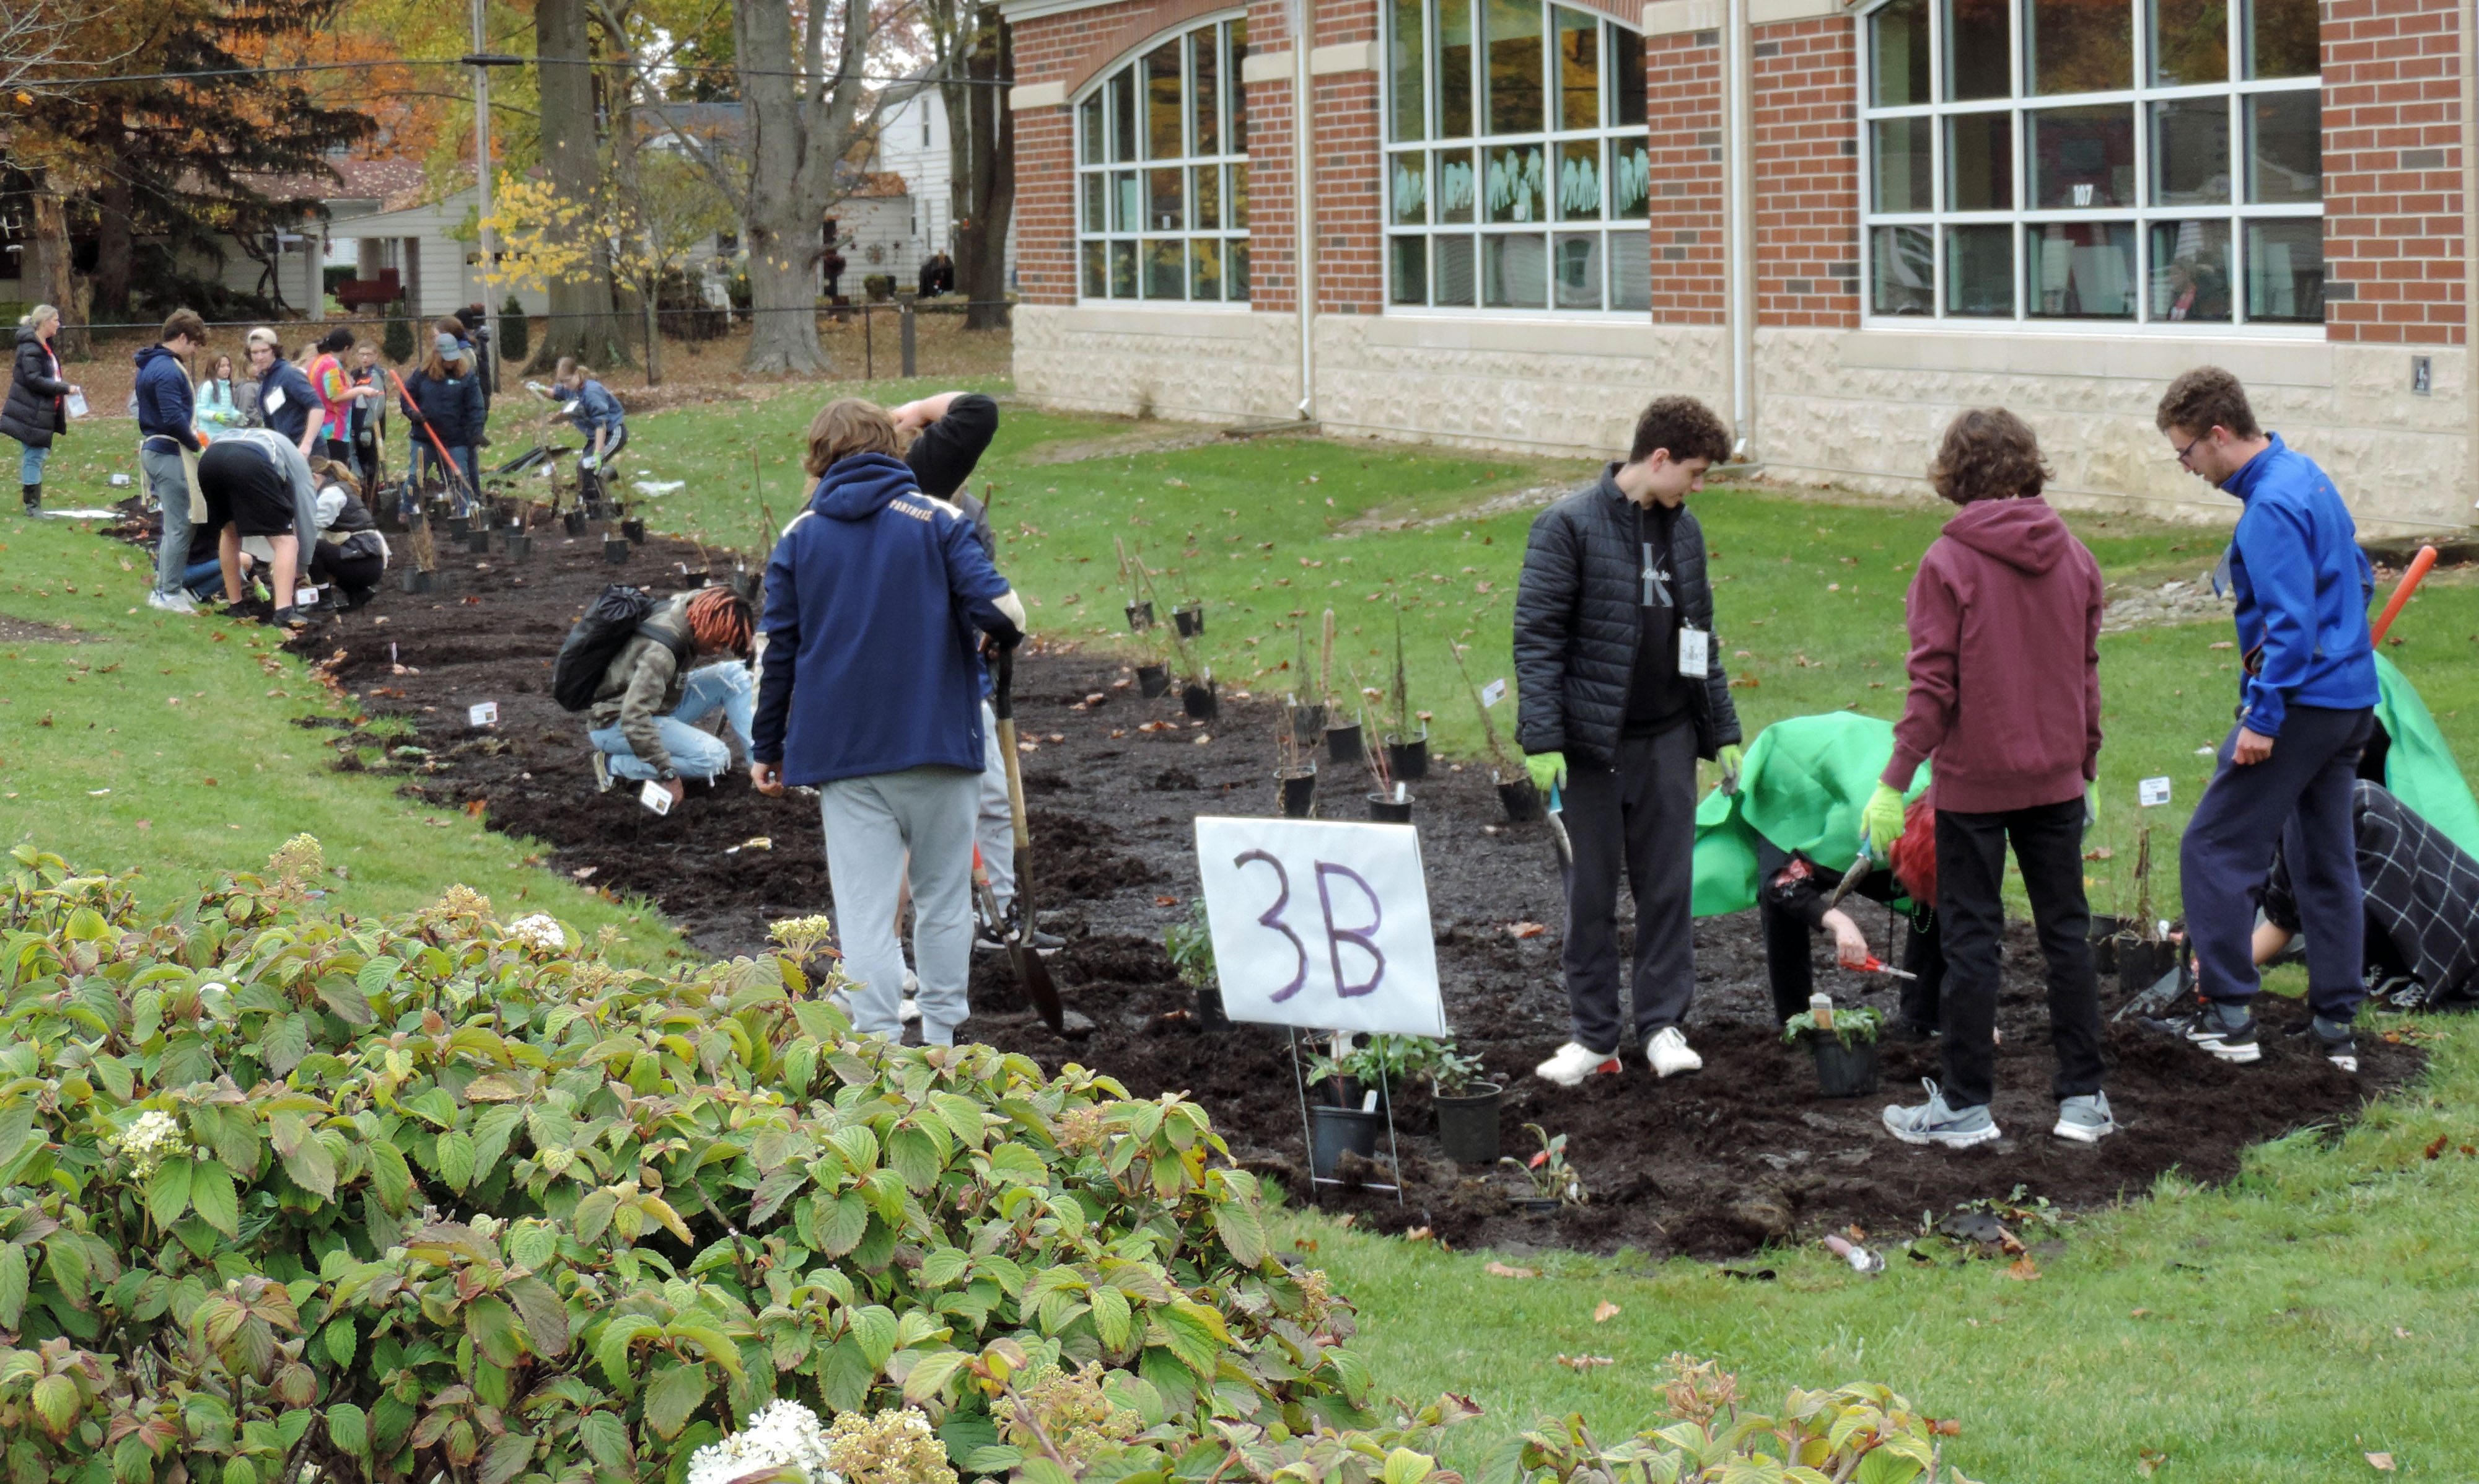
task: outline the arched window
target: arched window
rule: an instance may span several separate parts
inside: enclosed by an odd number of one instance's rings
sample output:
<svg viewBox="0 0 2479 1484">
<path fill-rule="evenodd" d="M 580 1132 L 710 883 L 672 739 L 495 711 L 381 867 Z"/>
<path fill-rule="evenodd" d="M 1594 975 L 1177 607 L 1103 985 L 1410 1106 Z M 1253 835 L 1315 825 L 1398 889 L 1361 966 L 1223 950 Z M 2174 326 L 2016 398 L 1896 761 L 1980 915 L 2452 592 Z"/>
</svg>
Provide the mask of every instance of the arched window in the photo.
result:
<svg viewBox="0 0 2479 1484">
<path fill-rule="evenodd" d="M 1248 297 L 1247 166 L 1241 64 L 1246 53 L 1244 17 L 1205 22 L 1163 40 L 1097 83 L 1077 108 L 1080 289 L 1086 299 L 1244 303 Z"/>
<path fill-rule="evenodd" d="M 1390 304 L 1495 310 L 1642 313 L 1649 309 L 1648 201 L 1650 189 L 1644 49 L 1641 35 L 1595 14 L 1541 0 L 1388 0 L 1386 203 Z"/>
</svg>

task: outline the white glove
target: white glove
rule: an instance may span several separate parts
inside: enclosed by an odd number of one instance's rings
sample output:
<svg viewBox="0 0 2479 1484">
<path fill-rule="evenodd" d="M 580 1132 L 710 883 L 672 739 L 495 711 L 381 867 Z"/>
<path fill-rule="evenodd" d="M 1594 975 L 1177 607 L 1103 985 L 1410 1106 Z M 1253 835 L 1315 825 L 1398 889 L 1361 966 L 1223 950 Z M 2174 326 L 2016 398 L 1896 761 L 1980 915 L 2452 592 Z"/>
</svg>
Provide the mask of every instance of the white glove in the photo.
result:
<svg viewBox="0 0 2479 1484">
<path fill-rule="evenodd" d="M 587 472 L 595 472 L 599 467 L 599 462 L 597 456 L 588 454 L 580 460 L 580 470 Z"/>
</svg>

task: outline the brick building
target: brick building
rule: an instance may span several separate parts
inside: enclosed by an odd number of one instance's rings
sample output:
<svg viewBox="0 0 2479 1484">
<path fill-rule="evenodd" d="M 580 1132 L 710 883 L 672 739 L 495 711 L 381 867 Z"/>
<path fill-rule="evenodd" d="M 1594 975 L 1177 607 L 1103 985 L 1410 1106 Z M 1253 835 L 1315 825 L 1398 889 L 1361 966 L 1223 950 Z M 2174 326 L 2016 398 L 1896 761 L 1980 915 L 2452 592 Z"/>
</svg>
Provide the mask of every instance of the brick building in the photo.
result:
<svg viewBox="0 0 2479 1484">
<path fill-rule="evenodd" d="M 2327 463 L 2368 523 L 2410 530 L 2468 525 L 2479 488 L 2470 339 L 2468 41 L 2443 0 L 1009 0 L 1015 34 L 1021 391 L 1053 405 L 1220 420 L 1314 417 L 1329 430 L 1554 451 L 1619 450 L 1634 409 L 1662 390 L 1699 394 L 1732 420 L 1751 457 L 1780 477 L 1887 492 L 1918 489 L 1933 434 L 1958 406 L 2005 402 L 2041 430 L 2066 496 L 2134 499 L 2165 516 L 2229 510 L 2173 467 L 2149 422 L 2161 384 L 2185 366 L 2218 362 L 2248 378 L 2266 422 Z"/>
</svg>

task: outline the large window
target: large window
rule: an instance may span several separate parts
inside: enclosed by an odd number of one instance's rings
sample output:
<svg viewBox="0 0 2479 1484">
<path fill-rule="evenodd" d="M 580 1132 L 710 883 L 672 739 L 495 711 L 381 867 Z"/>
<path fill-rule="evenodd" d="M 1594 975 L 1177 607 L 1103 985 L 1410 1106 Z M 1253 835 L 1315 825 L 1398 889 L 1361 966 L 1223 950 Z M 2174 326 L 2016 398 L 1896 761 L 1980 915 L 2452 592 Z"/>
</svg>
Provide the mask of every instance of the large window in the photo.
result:
<svg viewBox="0 0 2479 1484">
<path fill-rule="evenodd" d="M 1080 281 L 1085 299 L 1243 302 L 1248 298 L 1247 166 L 1241 64 L 1245 55 L 1245 20 L 1230 19 L 1201 25 L 1164 40 L 1102 80 L 1077 107 Z"/>
<path fill-rule="evenodd" d="M 1892 0 L 1867 17 L 1862 134 L 1868 171 L 1864 239 L 1870 313 L 1875 316 L 2176 328 L 2321 325 L 2323 277 L 2317 0 Z"/>
<path fill-rule="evenodd" d="M 1643 38 L 1588 13 L 1540 0 L 1387 0 L 1386 195 L 1388 300 L 1392 305 L 1505 311 L 1648 311 L 1649 305 L 1648 201 L 1650 190 Z"/>
</svg>

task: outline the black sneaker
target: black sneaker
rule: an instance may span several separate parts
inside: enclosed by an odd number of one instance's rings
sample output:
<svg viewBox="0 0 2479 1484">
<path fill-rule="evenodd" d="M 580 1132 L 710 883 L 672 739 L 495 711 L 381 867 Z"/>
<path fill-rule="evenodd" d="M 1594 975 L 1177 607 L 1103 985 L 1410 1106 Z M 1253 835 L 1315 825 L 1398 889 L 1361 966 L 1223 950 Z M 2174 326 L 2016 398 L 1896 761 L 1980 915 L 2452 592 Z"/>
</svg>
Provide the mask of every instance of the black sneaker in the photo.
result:
<svg viewBox="0 0 2479 1484">
<path fill-rule="evenodd" d="M 2180 1033 L 2186 1041 L 2221 1061 L 2236 1064 L 2251 1063 L 2260 1061 L 2262 1054 L 2255 1018 L 2242 1007 L 2227 1005 L 2221 1002 L 2206 1001 L 2193 1015 L 2180 1024 Z"/>
<path fill-rule="evenodd" d="M 1024 921 L 1022 904 L 1019 899 L 1009 901 L 1004 910 L 1004 924 L 996 934 L 986 924 L 977 928 L 974 945 L 975 951 L 986 954 L 1001 952 L 1007 947 L 1007 937 L 1021 934 L 1024 942 L 1045 958 L 1064 947 L 1064 937 L 1027 925 Z"/>
<path fill-rule="evenodd" d="M 2353 1028 L 2349 1022 L 2337 1022 L 2320 1015 L 2314 1017 L 2293 1034 L 2304 1036 L 2316 1052 L 2341 1071 L 2355 1074 L 2359 1069 Z"/>
</svg>

